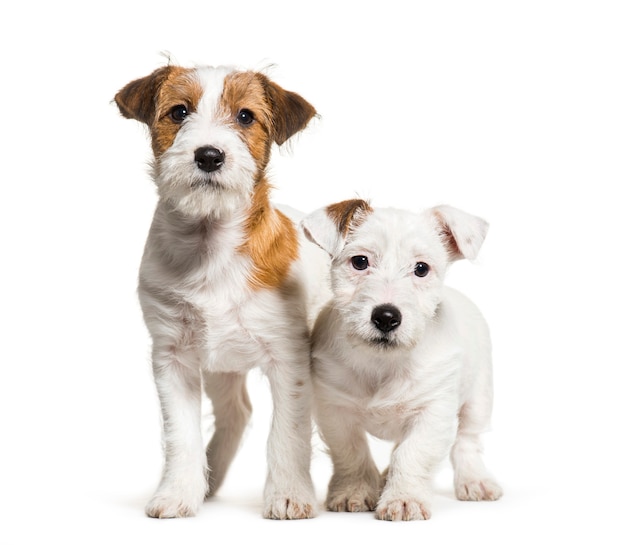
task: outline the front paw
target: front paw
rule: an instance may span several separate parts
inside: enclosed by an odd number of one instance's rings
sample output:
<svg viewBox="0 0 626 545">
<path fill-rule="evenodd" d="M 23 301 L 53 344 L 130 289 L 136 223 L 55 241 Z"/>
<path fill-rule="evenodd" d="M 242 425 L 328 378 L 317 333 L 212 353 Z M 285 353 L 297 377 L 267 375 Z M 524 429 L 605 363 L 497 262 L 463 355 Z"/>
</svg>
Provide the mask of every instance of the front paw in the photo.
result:
<svg viewBox="0 0 626 545">
<path fill-rule="evenodd" d="M 326 507 L 328 511 L 343 512 L 365 512 L 374 510 L 379 496 L 379 490 L 365 481 L 345 486 L 337 490 L 329 490 L 326 502 Z"/>
<path fill-rule="evenodd" d="M 314 502 L 306 499 L 297 498 L 294 496 L 287 496 L 283 497 L 275 497 L 267 501 L 264 509 L 263 516 L 268 519 L 283 520 L 292 520 L 313 518 L 315 514 Z"/>
<path fill-rule="evenodd" d="M 297 483 L 291 482 L 287 488 L 279 488 L 274 485 L 271 479 L 267 481 L 264 495 L 265 501 L 263 516 L 268 519 L 283 520 L 308 519 L 314 517 L 316 513 L 315 506 L 316 500 L 313 485 L 310 478 L 301 483 Z"/>
<path fill-rule="evenodd" d="M 152 497 L 144 510 L 148 516 L 154 518 L 178 518 L 191 517 L 195 515 L 203 503 L 207 486 L 204 473 L 200 473 L 200 475 L 196 478 L 189 475 L 175 478 L 167 474 Z"/>
<path fill-rule="evenodd" d="M 414 498 L 403 498 L 399 499 L 381 500 L 377 506 L 375 515 L 377 519 L 389 521 L 401 521 L 428 520 L 431 516 L 430 508 L 424 503 Z"/>
<path fill-rule="evenodd" d="M 503 494 L 501 487 L 493 480 L 487 478 L 483 479 L 458 481 L 455 485 L 455 491 L 457 499 L 464 501 L 493 501 L 499 499 Z"/>
<path fill-rule="evenodd" d="M 182 518 L 195 516 L 202 502 L 196 498 L 185 497 L 171 493 L 158 491 L 149 502 L 145 509 L 147 516 L 154 518 Z"/>
</svg>

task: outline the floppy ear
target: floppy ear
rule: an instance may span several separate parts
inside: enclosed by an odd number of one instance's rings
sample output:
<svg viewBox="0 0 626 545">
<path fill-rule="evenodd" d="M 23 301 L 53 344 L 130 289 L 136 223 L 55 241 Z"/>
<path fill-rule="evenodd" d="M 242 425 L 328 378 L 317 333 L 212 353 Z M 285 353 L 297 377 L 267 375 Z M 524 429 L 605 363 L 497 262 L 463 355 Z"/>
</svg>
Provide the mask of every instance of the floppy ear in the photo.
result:
<svg viewBox="0 0 626 545">
<path fill-rule="evenodd" d="M 273 132 L 272 137 L 277 144 L 281 145 L 288 139 L 296 133 L 305 128 L 308 123 L 316 114 L 315 108 L 299 95 L 293 92 L 284 89 L 262 74 L 258 74 L 272 106 L 273 128 Z"/>
<path fill-rule="evenodd" d="M 172 69 L 171 65 L 158 69 L 148 76 L 130 82 L 116 94 L 114 99 L 122 115 L 127 118 L 134 119 L 149 125 L 153 122 L 156 109 L 156 98 L 162 83 L 166 80 Z"/>
<path fill-rule="evenodd" d="M 432 208 L 431 210 L 438 225 L 441 239 L 446 247 L 451 261 L 453 261 L 465 258 L 470 260 L 476 258 L 486 236 L 489 226 L 487 222 L 481 218 L 472 215 L 451 206 L 443 205 Z"/>
<path fill-rule="evenodd" d="M 349 232 L 363 221 L 367 215 L 373 211 L 368 202 L 360 199 L 352 199 L 333 204 L 317 210 L 304 218 L 301 222 L 301 226 L 307 238 L 327 252 L 334 258 L 342 249 Z"/>
</svg>

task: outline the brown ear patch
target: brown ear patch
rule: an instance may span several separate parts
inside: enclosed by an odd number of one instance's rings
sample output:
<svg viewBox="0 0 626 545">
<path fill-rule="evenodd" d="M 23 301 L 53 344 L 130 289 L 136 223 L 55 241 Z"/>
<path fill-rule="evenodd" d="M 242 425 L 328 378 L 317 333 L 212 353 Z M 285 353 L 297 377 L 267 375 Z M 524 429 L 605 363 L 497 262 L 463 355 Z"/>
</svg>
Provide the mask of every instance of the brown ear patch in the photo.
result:
<svg viewBox="0 0 626 545">
<path fill-rule="evenodd" d="M 220 103 L 221 113 L 225 119 L 231 120 L 233 128 L 238 131 L 260 168 L 264 169 L 269 162 L 272 143 L 273 114 L 271 105 L 265 96 L 264 87 L 260 79 L 260 75 L 254 72 L 233 72 L 227 75 L 224 81 L 224 88 Z M 254 116 L 255 122 L 243 127 L 236 122 L 237 114 L 243 109 L 249 109 Z"/>
<path fill-rule="evenodd" d="M 279 145 L 281 145 L 292 136 L 306 127 L 310 120 L 316 115 L 316 111 L 314 107 L 298 94 L 284 89 L 262 74 L 258 74 L 272 108 L 273 131 L 272 138 Z"/>
<path fill-rule="evenodd" d="M 161 86 L 175 67 L 167 66 L 162 68 L 158 69 L 148 76 L 131 81 L 116 94 L 114 99 L 122 115 L 127 118 L 136 120 L 150 125 L 154 119 L 156 108 L 156 102 Z"/>
<path fill-rule="evenodd" d="M 360 199 L 352 199 L 329 205 L 326 209 L 329 218 L 336 224 L 338 232 L 345 238 L 351 227 L 355 227 L 359 225 L 367 215 L 374 210 L 367 201 Z"/>
<path fill-rule="evenodd" d="M 147 124 L 150 129 L 154 154 L 158 156 L 171 146 L 181 125 L 174 122 L 166 116 L 174 106 L 183 105 L 190 111 L 195 111 L 203 91 L 201 86 L 194 76 L 194 70 L 177 66 L 167 66 L 156 70 L 148 76 L 133 81 L 128 84 L 116 94 L 115 101 L 124 116 Z"/>
</svg>

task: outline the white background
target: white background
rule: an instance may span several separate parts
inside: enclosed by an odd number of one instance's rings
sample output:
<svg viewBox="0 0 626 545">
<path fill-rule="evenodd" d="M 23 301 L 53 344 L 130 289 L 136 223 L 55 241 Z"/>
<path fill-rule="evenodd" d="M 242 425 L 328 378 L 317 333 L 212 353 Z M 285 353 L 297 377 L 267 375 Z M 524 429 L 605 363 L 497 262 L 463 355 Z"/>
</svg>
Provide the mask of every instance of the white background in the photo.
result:
<svg viewBox="0 0 626 545">
<path fill-rule="evenodd" d="M 624 367 L 625 363 L 624 204 L 626 121 L 626 16 L 621 1 L 544 1 L 382 2 L 212 1 L 4 2 L 0 9 L 2 61 L 0 91 L 2 109 L 0 227 L 2 250 L 0 392 L 0 543 L 238 543 L 262 540 L 279 543 L 402 542 L 560 543 L 573 538 L 600 543 L 624 543 Z M 232 64 L 261 69 L 272 65 L 271 77 L 312 102 L 322 116 L 284 150 L 275 151 L 272 172 L 275 199 L 306 211 L 359 194 L 374 204 L 418 209 L 445 202 L 485 217 L 492 226 L 478 262 L 455 264 L 448 281 L 477 300 L 491 324 L 494 344 L 496 398 L 492 432 L 485 437 L 487 461 L 506 491 L 500 502 L 475 504 L 454 501 L 449 467 L 440 472 L 431 521 L 387 524 L 368 514 L 320 513 L 316 520 L 289 522 L 266 521 L 260 516 L 270 404 L 266 380 L 256 373 L 249 376 L 255 412 L 244 442 L 220 494 L 193 519 L 161 521 L 145 518 L 142 508 L 156 486 L 161 466 L 159 412 L 149 365 L 149 343 L 135 295 L 137 269 L 156 196 L 148 174 L 149 146 L 144 127 L 121 117 L 111 101 L 118 88 L 164 64 L 163 50 L 181 64 Z M 329 474 L 327 457 L 316 439 L 312 471 L 321 504 Z M 383 465 L 387 446 L 376 443 L 376 455 Z"/>
</svg>

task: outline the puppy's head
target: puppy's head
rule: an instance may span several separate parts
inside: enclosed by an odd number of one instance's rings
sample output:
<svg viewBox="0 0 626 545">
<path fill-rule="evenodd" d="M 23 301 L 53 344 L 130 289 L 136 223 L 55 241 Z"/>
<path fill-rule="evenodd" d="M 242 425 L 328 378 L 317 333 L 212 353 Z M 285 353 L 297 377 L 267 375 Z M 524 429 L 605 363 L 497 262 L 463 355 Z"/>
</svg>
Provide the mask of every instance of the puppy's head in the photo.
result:
<svg viewBox="0 0 626 545">
<path fill-rule="evenodd" d="M 417 214 L 407 211 L 388 208 L 373 209 L 365 200 L 349 200 L 317 210 L 305 218 L 301 225 L 307 238 L 328 252 L 332 259 L 331 280 L 335 307 L 339 310 L 348 335 L 358 343 L 382 349 L 401 347 L 410 348 L 419 341 L 428 324 L 435 316 L 441 297 L 441 291 L 446 270 L 451 262 L 464 258 L 475 258 L 486 235 L 488 224 L 483 220 L 449 206 L 434 207 Z"/>
<path fill-rule="evenodd" d="M 264 179 L 264 171 L 269 161 L 272 143 L 280 145 L 307 125 L 316 112 L 310 104 L 297 94 L 283 89 L 261 73 L 237 70 L 227 67 L 207 67 L 185 68 L 171 65 L 158 69 L 146 77 L 130 82 L 116 94 L 115 101 L 123 116 L 145 123 L 149 128 L 154 156 L 154 176 L 161 197 L 166 199 L 182 212 L 197 215 L 234 211 L 248 201 L 256 183 Z"/>
</svg>

